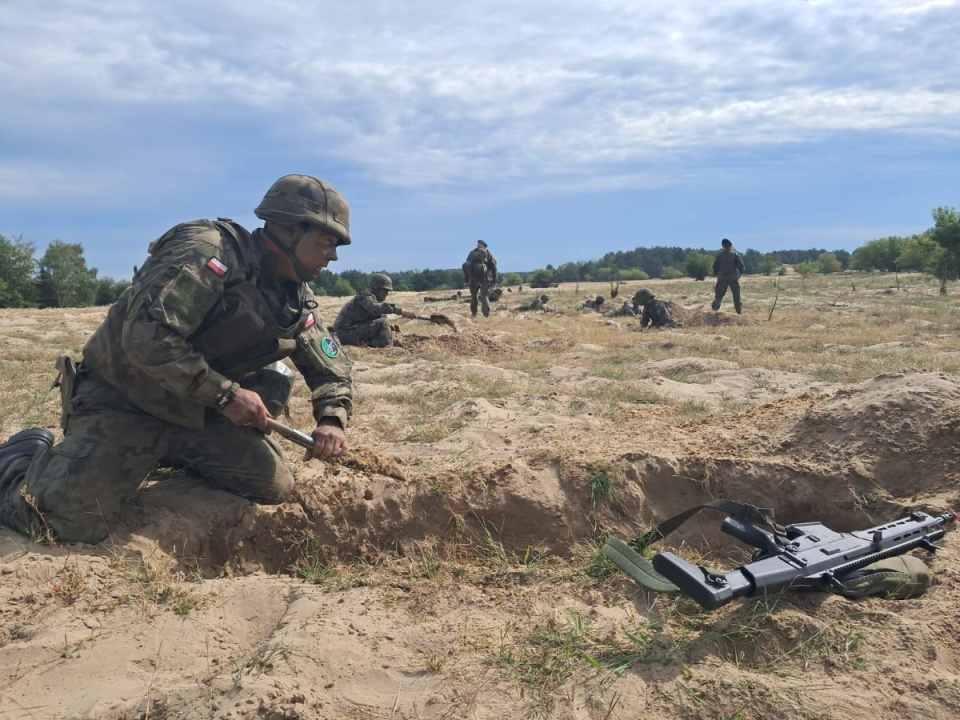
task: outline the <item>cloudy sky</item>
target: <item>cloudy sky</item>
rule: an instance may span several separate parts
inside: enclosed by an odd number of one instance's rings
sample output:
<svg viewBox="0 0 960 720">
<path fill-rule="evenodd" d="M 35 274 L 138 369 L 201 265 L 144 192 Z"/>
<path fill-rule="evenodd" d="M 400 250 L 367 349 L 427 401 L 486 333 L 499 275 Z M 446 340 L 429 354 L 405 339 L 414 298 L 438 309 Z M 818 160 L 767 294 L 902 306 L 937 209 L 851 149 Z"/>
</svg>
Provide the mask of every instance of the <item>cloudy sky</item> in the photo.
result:
<svg viewBox="0 0 960 720">
<path fill-rule="evenodd" d="M 354 242 L 331 270 L 457 268 L 478 237 L 488 241 L 503 270 L 528 270 L 642 246 L 716 247 L 725 236 L 742 249 L 824 248 L 852 250 L 870 239 L 924 231 L 938 205 L 960 206 L 960 0 L 420 0 L 404 3 L 391 0 L 0 0 L 0 234 L 33 242 L 40 253 L 52 239 L 83 244 L 89 265 L 117 278 L 127 278 L 152 240 L 177 221 L 222 215 L 255 228 L 253 210 L 272 181 L 287 173 L 313 174 L 338 186 L 352 206 Z"/>
</svg>

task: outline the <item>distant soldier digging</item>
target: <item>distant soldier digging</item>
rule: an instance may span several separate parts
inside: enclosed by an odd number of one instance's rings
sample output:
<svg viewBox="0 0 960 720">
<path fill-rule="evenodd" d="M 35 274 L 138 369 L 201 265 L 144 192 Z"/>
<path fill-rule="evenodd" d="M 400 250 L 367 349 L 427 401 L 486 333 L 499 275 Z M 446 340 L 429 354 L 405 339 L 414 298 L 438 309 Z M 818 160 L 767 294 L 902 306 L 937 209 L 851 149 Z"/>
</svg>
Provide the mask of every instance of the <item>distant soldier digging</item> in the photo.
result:
<svg viewBox="0 0 960 720">
<path fill-rule="evenodd" d="M 371 276 L 370 289 L 357 295 L 346 303 L 340 311 L 334 323 L 334 331 L 342 344 L 377 348 L 392 347 L 395 343 L 394 334 L 386 316 L 398 314 L 407 319 L 417 318 L 415 312 L 404 310 L 392 303 L 385 302 L 388 293 L 393 291 L 392 280 L 387 274 L 376 273 Z"/>
<path fill-rule="evenodd" d="M 647 328 L 680 327 L 681 323 L 674 320 L 666 303 L 658 299 L 647 289 L 639 289 L 633 297 L 633 304 L 636 309 L 642 306 L 642 313 L 640 323 L 641 330 Z"/>
</svg>

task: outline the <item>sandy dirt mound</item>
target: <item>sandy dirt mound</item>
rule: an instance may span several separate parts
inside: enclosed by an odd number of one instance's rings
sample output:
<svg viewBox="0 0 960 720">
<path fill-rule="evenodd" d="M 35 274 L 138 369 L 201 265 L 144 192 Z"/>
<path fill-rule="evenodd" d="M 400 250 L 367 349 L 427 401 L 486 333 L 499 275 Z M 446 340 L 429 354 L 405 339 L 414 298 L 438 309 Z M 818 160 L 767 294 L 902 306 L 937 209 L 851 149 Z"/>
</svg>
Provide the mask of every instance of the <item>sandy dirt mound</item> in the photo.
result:
<svg viewBox="0 0 960 720">
<path fill-rule="evenodd" d="M 281 441 L 297 480 L 295 497 L 279 506 L 259 506 L 213 488 L 188 470 L 160 468 L 149 477 L 105 544 L 54 548 L 0 529 L 0 717 L 71 720 L 537 718 L 580 720 L 703 718 L 954 718 L 960 703 L 960 539 L 949 533 L 936 556 L 927 556 L 936 584 L 921 598 L 903 602 L 796 593 L 739 601 L 707 614 L 688 599 L 651 595 L 611 568 L 597 550 L 609 531 L 628 540 L 675 513 L 719 496 L 774 508 L 783 523 L 817 520 L 837 530 L 862 529 L 920 509 L 936 513 L 960 505 L 960 381 L 949 363 L 960 347 L 945 315 L 931 315 L 930 326 L 879 319 L 860 337 L 871 316 L 864 311 L 835 331 L 822 324 L 823 307 L 772 327 L 761 314 L 708 313 L 709 292 L 674 303 L 684 328 L 642 335 L 572 309 L 577 297 L 551 294 L 561 312 L 528 318 L 498 310 L 487 322 L 465 320 L 460 307 L 429 304 L 455 317 L 461 332 L 412 321 L 403 328 L 401 348 L 353 351 L 357 389 L 351 454 L 341 462 L 303 464 L 300 449 Z M 24 407 L 6 433 L 32 420 L 55 427 L 57 410 L 45 392 L 56 347 L 40 347 L 41 367 L 17 344 L 43 324 L 58 344 L 80 342 L 102 316 L 91 309 L 60 318 L 38 311 L 0 317 L 0 344 L 7 349 L 6 400 Z M 702 511 L 662 546 L 721 568 L 745 563 L 747 549 L 719 531 L 721 515 Z M 305 392 L 292 403 L 290 424 L 306 430 L 311 419 Z M 838 290 L 813 296 L 809 284 L 799 296 L 829 306 Z M 868 367 L 853 380 L 834 379 L 855 365 Z M 326 315 L 335 314 L 334 299 L 321 299 Z"/>
</svg>

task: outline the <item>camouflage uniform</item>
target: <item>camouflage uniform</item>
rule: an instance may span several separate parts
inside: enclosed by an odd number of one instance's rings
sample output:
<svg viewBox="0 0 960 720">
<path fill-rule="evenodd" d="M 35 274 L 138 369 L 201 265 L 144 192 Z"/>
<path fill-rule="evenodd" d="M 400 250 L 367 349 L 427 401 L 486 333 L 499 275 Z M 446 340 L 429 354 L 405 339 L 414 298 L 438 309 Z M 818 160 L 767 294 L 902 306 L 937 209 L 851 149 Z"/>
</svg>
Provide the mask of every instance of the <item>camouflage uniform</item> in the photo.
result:
<svg viewBox="0 0 960 720">
<path fill-rule="evenodd" d="M 541 294 L 539 297 L 526 304 L 519 306 L 516 310 L 520 312 L 543 311 L 547 311 L 546 303 L 549 301 L 549 297 L 545 294 Z"/>
<path fill-rule="evenodd" d="M 259 369 L 289 357 L 310 387 L 315 420 L 335 419 L 344 429 L 352 412 L 351 364 L 314 310 L 316 303 L 308 285 L 278 278 L 274 259 L 264 248 L 258 229 L 252 234 L 229 220 L 200 220 L 175 226 L 150 246 L 150 256 L 86 344 L 71 392 L 64 399 L 64 441 L 34 456 L 28 468 L 10 468 L 0 479 L 0 521 L 27 534 L 37 529 L 39 518 L 23 497 L 25 492 L 60 541 L 97 543 L 107 536 L 113 518 L 159 461 L 191 468 L 222 489 L 264 503 L 279 503 L 292 490 L 293 478 L 275 441 L 254 428 L 237 426 L 215 409 L 235 380 L 245 387 Z"/>
<path fill-rule="evenodd" d="M 614 317 L 637 317 L 637 311 L 631 301 L 628 300 L 623 302 L 620 308 L 605 314 L 605 316 Z"/>
<path fill-rule="evenodd" d="M 713 265 L 713 273 L 716 277 L 715 298 L 711 306 L 714 311 L 719 310 L 722 300 L 726 293 L 728 287 L 730 288 L 736 313 L 740 314 L 742 310 L 741 291 L 739 280 L 744 270 L 744 263 L 739 253 L 732 249 L 732 245 L 725 241 L 724 248 L 716 255 Z"/>
<path fill-rule="evenodd" d="M 400 314 L 402 310 L 392 303 L 378 301 L 372 292 L 367 291 L 359 294 L 346 303 L 340 311 L 334 323 L 334 331 L 342 344 L 380 348 L 394 345 L 393 333 L 385 315 Z"/>
<path fill-rule="evenodd" d="M 680 327 L 680 323 L 674 320 L 665 302 L 656 299 L 652 299 L 644 304 L 640 323 L 641 328 L 645 328 L 648 326 L 655 328 L 666 327 Z"/>
<path fill-rule="evenodd" d="M 593 309 L 598 312 L 602 312 L 605 302 L 605 298 L 602 296 L 596 296 L 596 298 L 589 300 L 584 301 L 580 309 Z"/>
<path fill-rule="evenodd" d="M 468 286 L 470 291 L 470 308 L 472 316 L 476 316 L 478 309 L 478 304 L 482 308 L 482 312 L 485 317 L 489 316 L 490 310 L 488 296 L 490 285 L 497 283 L 498 273 L 496 260 L 490 251 L 484 246 L 471 250 L 462 266 L 465 282 Z"/>
</svg>

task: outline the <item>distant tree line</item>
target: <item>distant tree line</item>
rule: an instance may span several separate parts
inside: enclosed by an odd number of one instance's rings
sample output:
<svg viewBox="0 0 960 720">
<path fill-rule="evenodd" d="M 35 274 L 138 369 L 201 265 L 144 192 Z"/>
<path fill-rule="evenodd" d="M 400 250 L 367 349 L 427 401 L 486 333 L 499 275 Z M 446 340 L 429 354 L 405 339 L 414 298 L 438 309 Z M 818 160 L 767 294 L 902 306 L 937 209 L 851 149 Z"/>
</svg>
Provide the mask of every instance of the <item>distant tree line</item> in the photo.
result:
<svg viewBox="0 0 960 720">
<path fill-rule="evenodd" d="M 112 304 L 131 282 L 98 276 L 98 269 L 87 267 L 82 245 L 53 241 L 39 260 L 35 259 L 35 247 L 21 238 L 10 239 L 0 234 L 0 308 L 43 307 L 83 307 Z"/>
<path fill-rule="evenodd" d="M 946 293 L 947 282 L 960 277 L 960 213 L 952 207 L 941 207 L 932 211 L 934 226 L 923 232 L 907 237 L 885 237 L 869 241 L 852 253 L 819 249 L 760 252 L 749 248 L 741 252 L 747 274 L 783 274 L 787 264 L 803 275 L 845 271 L 913 271 L 929 273 L 941 280 L 941 292 Z M 21 238 L 9 239 L 0 234 L 0 307 L 79 307 L 111 304 L 131 282 L 99 277 L 97 269 L 87 269 L 81 245 L 53 241 L 39 260 L 34 259 L 34 246 Z M 511 271 L 501 275 L 503 285 L 622 281 L 689 277 L 704 279 L 711 274 L 716 250 L 660 246 L 608 253 L 598 260 L 567 262 L 525 272 Z M 462 287 L 464 277 L 460 268 L 440 270 L 381 271 L 390 273 L 395 290 L 421 292 L 451 290 Z M 318 295 L 350 296 L 369 287 L 371 273 L 349 270 L 338 273 L 324 270 L 312 285 Z"/>
</svg>

